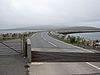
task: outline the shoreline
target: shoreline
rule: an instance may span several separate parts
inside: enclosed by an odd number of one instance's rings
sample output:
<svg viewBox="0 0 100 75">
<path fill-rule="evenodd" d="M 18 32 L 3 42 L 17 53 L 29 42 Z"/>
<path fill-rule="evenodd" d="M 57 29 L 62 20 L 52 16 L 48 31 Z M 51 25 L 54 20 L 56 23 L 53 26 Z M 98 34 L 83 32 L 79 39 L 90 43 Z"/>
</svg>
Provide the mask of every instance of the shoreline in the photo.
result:
<svg viewBox="0 0 100 75">
<path fill-rule="evenodd" d="M 100 32 L 100 30 L 86 30 L 78 31 L 74 30 L 72 31 L 73 30 L 70 30 L 66 31 L 54 31 L 60 34 L 68 34 L 81 33 L 91 33 L 96 32 Z"/>
<path fill-rule="evenodd" d="M 72 44 L 72 45 L 81 47 L 87 49 L 91 50 L 92 49 L 96 50 L 100 50 L 100 40 L 92 40 L 85 38 L 83 38 L 79 36 L 71 36 L 67 34 L 66 35 L 64 34 L 59 33 L 55 32 L 50 32 L 48 35 L 54 38 L 64 42 L 67 43 Z M 70 33 L 69 31 L 68 33 Z M 73 33 L 74 33 L 74 32 L 73 31 Z M 88 32 L 87 31 L 87 33 L 88 33 Z"/>
<path fill-rule="evenodd" d="M 15 33 L 19 33 L 32 32 L 39 32 L 44 30 L 0 30 L 0 34 L 8 34 L 6 33 L 10 34 L 11 32 L 11 34 Z"/>
</svg>

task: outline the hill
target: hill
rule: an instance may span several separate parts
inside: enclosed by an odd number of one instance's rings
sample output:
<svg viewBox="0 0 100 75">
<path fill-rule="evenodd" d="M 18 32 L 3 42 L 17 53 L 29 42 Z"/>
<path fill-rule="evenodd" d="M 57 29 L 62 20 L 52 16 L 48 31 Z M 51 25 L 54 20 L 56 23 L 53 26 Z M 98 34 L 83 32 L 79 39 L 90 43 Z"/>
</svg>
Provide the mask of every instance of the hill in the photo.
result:
<svg viewBox="0 0 100 75">
<path fill-rule="evenodd" d="M 74 27 L 70 27 L 59 29 L 62 30 L 100 30 L 100 28 L 93 27 L 85 26 L 78 26 Z"/>
<path fill-rule="evenodd" d="M 69 27 L 61 25 L 62 26 L 52 25 L 41 25 L 39 26 L 32 26 L 19 28 L 9 29 L 0 29 L 1 30 L 63 30 L 61 31 L 65 30 L 63 31 L 68 30 L 80 30 L 78 31 L 83 30 L 100 30 L 100 28 L 92 27 L 85 26 L 81 26 Z"/>
</svg>

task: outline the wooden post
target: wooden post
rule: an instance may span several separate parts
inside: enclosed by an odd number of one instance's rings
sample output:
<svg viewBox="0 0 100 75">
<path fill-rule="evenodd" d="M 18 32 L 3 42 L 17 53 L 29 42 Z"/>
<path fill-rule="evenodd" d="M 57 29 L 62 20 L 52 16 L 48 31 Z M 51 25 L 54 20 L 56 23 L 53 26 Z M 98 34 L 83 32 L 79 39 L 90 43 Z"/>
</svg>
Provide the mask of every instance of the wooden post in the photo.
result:
<svg viewBox="0 0 100 75">
<path fill-rule="evenodd" d="M 27 43 L 25 38 L 23 38 L 22 41 L 23 44 L 22 45 L 23 52 L 22 50 L 23 53 L 23 56 L 26 57 L 27 57 Z"/>
<path fill-rule="evenodd" d="M 27 54 L 28 62 L 31 62 L 31 43 L 30 39 L 27 39 Z"/>
</svg>

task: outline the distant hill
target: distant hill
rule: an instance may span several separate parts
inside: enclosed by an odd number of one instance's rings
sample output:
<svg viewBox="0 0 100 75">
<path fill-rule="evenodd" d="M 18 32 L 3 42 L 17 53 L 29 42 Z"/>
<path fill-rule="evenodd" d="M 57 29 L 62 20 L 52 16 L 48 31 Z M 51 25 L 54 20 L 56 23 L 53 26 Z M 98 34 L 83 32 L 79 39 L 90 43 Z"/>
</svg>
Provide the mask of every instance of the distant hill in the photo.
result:
<svg viewBox="0 0 100 75">
<path fill-rule="evenodd" d="M 92 27 L 85 26 L 81 26 L 69 27 L 61 25 L 62 26 L 52 25 L 41 25 L 39 26 L 32 26 L 20 28 L 8 29 L 2 29 L 5 30 L 100 30 L 100 28 Z M 1 28 L 0 30 L 2 30 Z"/>
<path fill-rule="evenodd" d="M 19 28 L 9 29 L 4 29 L 7 30 L 52 30 L 64 28 L 62 26 L 58 26 L 50 25 L 41 25 L 39 26 L 32 26 Z"/>
<path fill-rule="evenodd" d="M 61 28 L 56 26 L 50 25 L 52 26 L 48 25 L 43 25 L 45 26 L 33 26 L 22 28 L 18 28 L 21 29 L 29 29 L 33 30 L 31 29 L 36 30 L 50 30 L 55 29 L 59 29 Z"/>
<path fill-rule="evenodd" d="M 93 27 L 85 26 L 78 26 L 74 27 L 70 27 L 59 29 L 62 30 L 100 30 L 100 28 Z"/>
</svg>

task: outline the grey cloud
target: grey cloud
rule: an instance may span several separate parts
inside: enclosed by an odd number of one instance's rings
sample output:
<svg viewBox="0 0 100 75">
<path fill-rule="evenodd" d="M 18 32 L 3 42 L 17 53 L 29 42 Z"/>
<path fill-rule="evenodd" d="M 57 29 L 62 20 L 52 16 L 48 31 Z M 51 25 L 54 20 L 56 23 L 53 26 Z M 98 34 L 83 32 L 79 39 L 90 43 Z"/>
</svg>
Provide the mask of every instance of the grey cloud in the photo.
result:
<svg viewBox="0 0 100 75">
<path fill-rule="evenodd" d="M 0 0 L 0 28 L 11 27 L 20 27 L 26 25 L 26 26 L 31 25 L 47 25 L 45 24 L 50 25 L 70 25 L 70 26 L 82 25 L 86 26 L 84 25 L 94 26 L 95 23 L 95 26 L 100 27 L 99 24 L 100 26 L 100 9 L 99 11 L 100 4 L 100 0 Z"/>
</svg>

